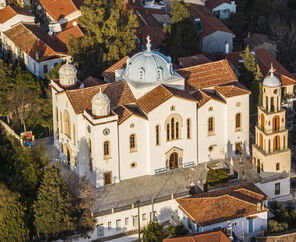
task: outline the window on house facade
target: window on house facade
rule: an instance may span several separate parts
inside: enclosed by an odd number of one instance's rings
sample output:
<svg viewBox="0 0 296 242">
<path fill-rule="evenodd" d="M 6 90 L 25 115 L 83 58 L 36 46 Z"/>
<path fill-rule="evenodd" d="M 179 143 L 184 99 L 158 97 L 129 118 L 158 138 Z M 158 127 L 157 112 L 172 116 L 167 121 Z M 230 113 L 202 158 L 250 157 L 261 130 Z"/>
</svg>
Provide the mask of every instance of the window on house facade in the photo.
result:
<svg viewBox="0 0 296 242">
<path fill-rule="evenodd" d="M 108 230 L 111 230 L 112 229 L 112 225 L 110 220 L 108 223 Z"/>
<path fill-rule="evenodd" d="M 142 214 L 142 220 L 145 221 L 146 219 L 146 213 Z"/>
<path fill-rule="evenodd" d="M 235 129 L 236 131 L 240 131 L 241 129 L 241 113 L 237 113 L 235 117 Z"/>
<path fill-rule="evenodd" d="M 71 122 L 69 112 L 66 110 L 64 110 L 64 131 L 65 135 L 67 135 L 71 140 Z"/>
<path fill-rule="evenodd" d="M 189 119 L 188 118 L 186 122 L 187 126 L 187 139 L 190 139 L 191 137 L 191 120 Z"/>
<path fill-rule="evenodd" d="M 167 127 L 167 141 L 171 140 L 170 139 L 170 126 L 168 123 L 166 129 Z"/>
<path fill-rule="evenodd" d="M 279 171 L 280 169 L 280 163 L 276 163 L 276 171 Z"/>
<path fill-rule="evenodd" d="M 280 193 L 280 183 L 275 183 L 275 195 L 279 195 Z"/>
<path fill-rule="evenodd" d="M 101 237 L 104 236 L 104 228 L 103 224 L 99 224 L 101 225 L 97 225 L 97 237 Z"/>
<path fill-rule="evenodd" d="M 121 228 L 121 219 L 117 220 L 116 221 L 116 230 L 120 230 Z"/>
<path fill-rule="evenodd" d="M 110 158 L 110 142 L 109 141 L 105 141 L 103 145 L 104 153 L 104 159 Z"/>
<path fill-rule="evenodd" d="M 36 64 L 35 61 L 33 66 L 34 66 L 33 72 L 36 73 Z"/>
<path fill-rule="evenodd" d="M 156 135 L 156 145 L 159 145 L 160 143 L 159 136 L 160 130 L 160 126 L 158 125 L 156 125 L 156 131 L 155 129 Z"/>
<path fill-rule="evenodd" d="M 128 226 L 129 224 L 129 217 L 126 217 L 125 220 L 125 226 Z"/>
<path fill-rule="evenodd" d="M 215 131 L 215 127 L 213 126 L 215 125 L 214 122 L 214 118 L 212 117 L 211 116 L 208 120 L 208 135 L 214 135 Z"/>
<path fill-rule="evenodd" d="M 130 137 L 130 152 L 135 152 L 136 150 L 136 135 L 135 134 L 131 134 Z"/>
<path fill-rule="evenodd" d="M 138 216 L 136 215 L 137 216 L 133 216 L 133 227 L 137 227 L 138 225 Z"/>
<path fill-rule="evenodd" d="M 155 221 L 157 219 L 156 214 L 157 216 L 156 211 L 152 211 L 154 212 L 150 212 L 150 221 Z"/>
<path fill-rule="evenodd" d="M 48 73 L 48 66 L 46 65 L 43 66 L 43 71 L 44 75 Z"/>
</svg>

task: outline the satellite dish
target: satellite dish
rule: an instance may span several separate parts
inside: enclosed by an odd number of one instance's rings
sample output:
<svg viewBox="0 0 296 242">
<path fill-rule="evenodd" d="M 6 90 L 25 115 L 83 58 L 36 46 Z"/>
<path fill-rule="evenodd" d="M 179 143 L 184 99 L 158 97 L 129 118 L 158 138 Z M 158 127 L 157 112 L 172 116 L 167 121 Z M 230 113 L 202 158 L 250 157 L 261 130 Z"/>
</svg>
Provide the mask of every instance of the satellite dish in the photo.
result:
<svg viewBox="0 0 296 242">
<path fill-rule="evenodd" d="M 37 7 L 37 11 L 38 9 L 39 11 L 42 9 L 41 5 L 38 5 Z"/>
<path fill-rule="evenodd" d="M 71 24 L 75 27 L 77 26 L 77 22 L 75 21 Z"/>
<path fill-rule="evenodd" d="M 52 36 L 53 34 L 52 30 L 51 32 L 50 30 L 48 33 L 49 36 Z"/>
</svg>

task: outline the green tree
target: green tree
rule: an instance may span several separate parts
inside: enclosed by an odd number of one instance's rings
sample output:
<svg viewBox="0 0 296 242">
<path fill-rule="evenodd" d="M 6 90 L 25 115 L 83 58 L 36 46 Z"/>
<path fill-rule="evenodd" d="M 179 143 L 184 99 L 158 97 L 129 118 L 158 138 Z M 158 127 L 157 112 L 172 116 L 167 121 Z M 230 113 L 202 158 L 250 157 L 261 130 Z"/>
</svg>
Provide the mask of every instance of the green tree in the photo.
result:
<svg viewBox="0 0 296 242">
<path fill-rule="evenodd" d="M 151 221 L 144 229 L 143 232 L 143 241 L 146 242 L 162 242 L 164 238 L 163 225 L 158 224 L 158 222 Z"/>
<path fill-rule="evenodd" d="M 109 1 L 99 0 L 86 0 L 81 8 L 82 15 L 79 19 L 79 22 L 86 32 L 84 36 L 78 39 L 77 39 L 72 36 L 68 41 L 68 46 L 69 52 L 74 59 L 74 61 L 79 63 L 82 76 L 89 76 L 87 75 L 99 76 L 103 69 L 112 64 L 124 56 L 135 50 L 136 46 L 136 41 L 135 32 L 138 25 L 137 16 L 131 11 L 127 11 L 124 6 L 122 0 L 113 0 Z"/>
<path fill-rule="evenodd" d="M 25 222 L 25 208 L 19 201 L 19 196 L 16 194 L 11 192 L 4 184 L 0 183 L 0 241 L 29 241 L 29 230 Z"/>
<path fill-rule="evenodd" d="M 49 80 L 54 80 L 59 78 L 59 71 L 60 67 L 65 63 L 61 63 L 57 64 L 53 69 L 52 68 L 50 72 L 46 74 L 46 78 Z"/>
<path fill-rule="evenodd" d="M 271 232 L 278 232 L 283 231 L 288 229 L 288 224 L 285 222 L 279 222 L 275 220 L 271 219 L 269 220 L 268 221 L 268 230 Z"/>
<path fill-rule="evenodd" d="M 53 165 L 49 165 L 45 170 L 42 182 L 39 188 L 38 193 L 37 199 L 33 206 L 34 211 L 35 219 L 34 223 L 38 234 L 45 239 L 49 240 L 62 238 L 67 235 L 71 233 L 75 227 L 74 220 L 72 216 L 72 210 L 71 197 L 67 189 L 67 185 L 65 183 L 62 179 L 59 168 Z"/>
<path fill-rule="evenodd" d="M 228 175 L 226 171 L 222 169 L 210 169 L 207 173 L 206 183 L 213 186 L 221 182 L 225 182 L 228 181 Z"/>
<path fill-rule="evenodd" d="M 171 9 L 170 13 L 171 17 L 171 23 L 165 27 L 164 32 L 165 30 L 165 38 L 162 44 L 161 48 L 164 53 L 171 56 L 175 62 L 177 58 L 191 55 L 196 54 L 200 52 L 199 47 L 199 40 L 197 30 L 190 12 L 187 7 L 186 3 L 183 1 L 173 1 L 171 4 Z"/>
</svg>

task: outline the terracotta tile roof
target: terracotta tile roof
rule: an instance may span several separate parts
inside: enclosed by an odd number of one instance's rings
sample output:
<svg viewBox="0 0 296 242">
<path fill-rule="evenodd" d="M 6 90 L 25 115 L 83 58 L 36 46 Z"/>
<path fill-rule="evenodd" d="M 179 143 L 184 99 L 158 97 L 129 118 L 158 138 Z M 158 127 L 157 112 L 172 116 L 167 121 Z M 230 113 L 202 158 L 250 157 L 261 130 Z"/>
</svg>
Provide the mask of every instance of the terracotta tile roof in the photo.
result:
<svg viewBox="0 0 296 242">
<path fill-rule="evenodd" d="M 254 50 L 257 58 L 261 73 L 262 73 L 263 77 L 265 77 L 269 74 L 269 70 L 272 62 L 274 68 L 276 69 L 275 74 L 281 81 L 283 86 L 291 85 L 295 85 L 296 83 L 296 78 L 286 69 L 270 54 L 263 48 L 259 48 Z M 226 54 L 224 55 L 227 60 L 228 60 L 238 71 L 240 67 L 239 61 L 243 58 L 240 57 L 241 52 L 232 52 L 234 53 Z"/>
<path fill-rule="evenodd" d="M 148 35 L 149 36 L 150 36 L 152 48 L 156 49 L 157 48 L 159 47 L 162 42 L 165 38 L 165 32 L 163 31 L 163 27 L 161 26 L 143 25 L 145 26 L 141 26 L 137 29 L 136 34 L 137 38 L 141 41 L 142 45 L 145 45 L 147 41 L 146 39 Z"/>
<path fill-rule="evenodd" d="M 134 10 L 134 12 L 138 11 L 142 16 L 143 18 L 147 17 L 149 18 L 146 19 L 150 19 L 148 16 L 150 15 L 152 18 L 152 14 L 165 14 L 167 13 L 163 10 L 154 8 L 145 8 L 140 2 L 140 0 L 124 0 L 125 8 L 126 6 L 127 10 Z M 151 24 L 150 22 L 149 24 Z"/>
<path fill-rule="evenodd" d="M 67 90 L 66 93 L 73 107 L 74 111 L 78 114 L 83 113 L 85 109 L 91 110 L 91 101 L 94 95 L 98 93 L 101 87 L 102 92 L 108 96 L 110 100 L 111 107 L 123 105 L 135 102 L 135 98 L 132 93 L 128 85 L 125 81 L 118 81 L 120 82 L 109 83 L 76 90 Z"/>
<path fill-rule="evenodd" d="M 133 105 L 123 105 L 116 107 L 112 110 L 119 116 L 119 125 L 123 123 L 125 121 L 130 117 L 133 115 L 135 115 L 142 118 L 147 119 L 147 116 L 140 111 L 138 106 Z"/>
<path fill-rule="evenodd" d="M 223 96 L 227 98 L 228 98 L 241 95 L 251 94 L 251 92 L 244 87 L 241 87 L 237 85 L 224 85 L 226 86 L 221 86 L 215 87 L 215 90 Z"/>
<path fill-rule="evenodd" d="M 4 36 L 5 35 L 19 48 L 26 53 L 35 60 L 39 62 L 50 59 L 60 58 L 64 53 L 64 56 L 66 52 L 62 45 L 55 38 L 48 35 L 40 26 L 33 24 L 27 24 L 21 23 L 16 25 L 12 28 L 4 32 Z M 36 60 L 36 55 L 38 53 L 40 59 Z"/>
<path fill-rule="evenodd" d="M 206 0 L 205 5 L 207 7 L 210 9 L 213 9 L 219 6 L 224 3 L 226 3 L 231 4 L 231 0 Z"/>
<path fill-rule="evenodd" d="M 85 88 L 88 87 L 99 85 L 106 84 L 106 82 L 100 79 L 90 76 L 89 76 L 85 79 L 84 79 L 83 83 Z"/>
<path fill-rule="evenodd" d="M 178 58 L 178 60 L 181 66 L 184 67 L 188 67 L 203 64 L 211 62 L 211 60 L 203 54 L 199 54 L 195 55 L 186 57 Z"/>
<path fill-rule="evenodd" d="M 9 5 L 4 8 L 0 10 L 0 24 L 2 24 L 4 23 L 15 16 L 19 14 L 21 15 L 32 16 L 33 18 L 33 15 L 26 9 L 16 6 L 11 6 Z"/>
<path fill-rule="evenodd" d="M 39 0 L 40 5 L 44 8 L 46 12 L 52 19 L 57 21 L 57 20 L 65 18 L 68 15 L 78 10 L 79 10 L 75 5 L 72 0 L 61 0 L 63 1 L 57 0 Z"/>
<path fill-rule="evenodd" d="M 231 242 L 231 240 L 221 231 L 223 230 L 219 230 L 217 231 L 210 231 L 193 235 L 188 236 L 165 239 L 164 238 L 163 242 Z"/>
<path fill-rule="evenodd" d="M 212 92 L 204 90 L 197 90 L 193 95 L 196 99 L 198 102 L 198 106 L 196 107 L 200 108 L 201 107 L 210 100 L 213 99 L 213 100 L 221 102 L 225 104 L 226 103 L 224 99 L 219 96 L 216 92 Z"/>
<path fill-rule="evenodd" d="M 83 33 L 79 26 L 77 25 L 78 26 L 73 26 L 62 31 L 56 34 L 55 37 L 63 43 L 66 48 L 67 48 L 68 40 L 68 36 L 72 35 L 76 38 L 79 38 L 83 36 Z"/>
<path fill-rule="evenodd" d="M 200 20 L 202 27 L 201 37 L 205 37 L 217 31 L 231 33 L 233 32 L 216 17 L 209 12 L 204 6 L 190 3 L 188 7 L 191 13 L 194 18 L 200 18 Z"/>
<path fill-rule="evenodd" d="M 186 82 L 186 89 L 190 91 L 195 90 L 213 87 L 220 85 L 224 85 L 224 84 L 236 82 L 237 78 L 226 60 L 219 60 L 221 61 L 212 62 L 196 66 L 184 68 L 177 70 L 180 75 L 185 78 Z"/>
<path fill-rule="evenodd" d="M 193 197 L 187 198 L 177 199 L 180 209 L 188 214 L 189 214 L 189 218 L 197 222 L 203 226 L 212 224 L 237 218 L 242 217 L 253 215 L 264 211 L 264 212 L 269 210 L 266 207 L 258 211 L 257 208 L 257 203 L 269 199 L 261 190 L 251 183 L 250 183 L 240 185 L 217 190 L 211 192 L 203 193 Z"/>
<path fill-rule="evenodd" d="M 103 71 L 102 76 L 111 82 L 115 81 L 115 70 L 121 69 L 125 67 L 126 65 L 126 60 L 130 57 L 126 56 L 124 57 L 114 64 L 105 70 Z"/>
<path fill-rule="evenodd" d="M 145 113 L 148 113 L 154 109 L 158 106 L 166 101 L 173 96 L 174 96 L 187 99 L 192 101 L 196 101 L 195 98 L 185 91 L 184 91 L 177 89 L 168 87 L 163 85 L 159 85 L 149 92 L 137 100 L 136 102 L 141 108 Z"/>
</svg>

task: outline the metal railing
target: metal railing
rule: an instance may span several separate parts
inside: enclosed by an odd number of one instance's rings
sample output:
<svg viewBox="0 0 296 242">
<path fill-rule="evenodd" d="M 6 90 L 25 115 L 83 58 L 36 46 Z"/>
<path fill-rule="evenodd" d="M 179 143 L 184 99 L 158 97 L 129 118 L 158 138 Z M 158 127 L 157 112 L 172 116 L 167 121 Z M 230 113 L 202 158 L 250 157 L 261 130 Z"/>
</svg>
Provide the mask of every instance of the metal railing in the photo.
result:
<svg viewBox="0 0 296 242">
<path fill-rule="evenodd" d="M 284 131 L 286 129 L 285 125 L 281 126 L 276 129 L 272 128 L 268 128 L 262 127 L 263 126 L 259 123 L 258 122 L 257 126 L 260 130 L 266 133 L 275 133 Z"/>
<path fill-rule="evenodd" d="M 270 149 L 270 151 L 266 151 L 261 147 L 256 144 L 253 144 L 253 145 L 256 149 L 260 151 L 264 154 L 266 155 L 269 154 L 273 154 L 278 153 L 289 150 L 286 146 L 286 148 L 283 147 L 280 147 L 280 149 L 275 149 L 277 150 Z"/>
</svg>

